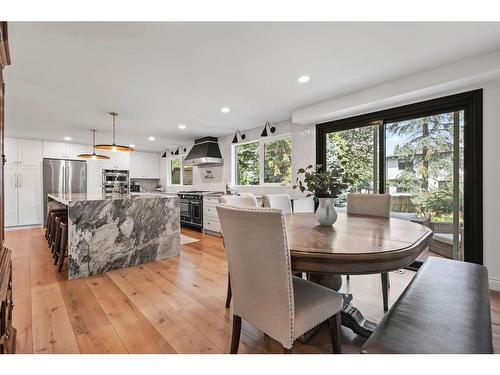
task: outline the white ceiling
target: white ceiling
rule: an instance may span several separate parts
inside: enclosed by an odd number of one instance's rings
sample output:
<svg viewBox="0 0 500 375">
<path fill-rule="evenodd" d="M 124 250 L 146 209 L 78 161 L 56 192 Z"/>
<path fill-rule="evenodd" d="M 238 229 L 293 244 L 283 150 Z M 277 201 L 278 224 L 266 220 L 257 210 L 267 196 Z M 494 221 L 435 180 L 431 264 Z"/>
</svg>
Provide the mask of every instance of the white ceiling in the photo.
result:
<svg viewBox="0 0 500 375">
<path fill-rule="evenodd" d="M 106 112 L 115 111 L 120 113 L 117 122 L 117 142 L 124 144 L 134 143 L 141 150 L 160 151 L 171 144 L 188 143 L 198 136 L 219 136 L 262 125 L 267 121 L 277 121 L 290 118 L 294 109 L 333 97 L 342 95 L 496 49 L 500 46 L 500 23 L 144 23 L 140 22 L 122 23 L 22 23 L 10 22 L 9 29 L 12 65 L 6 69 L 6 135 L 57 140 L 70 135 L 75 142 L 89 143 L 91 127 L 98 129 L 97 142 L 110 142 L 111 117 Z M 296 82 L 301 74 L 310 74 L 311 80 L 305 86 Z M 221 106 L 230 106 L 230 114 L 220 113 Z M 185 123 L 188 129 L 178 130 L 178 123 Z M 146 139 L 151 134 L 157 138 L 153 143 Z"/>
</svg>

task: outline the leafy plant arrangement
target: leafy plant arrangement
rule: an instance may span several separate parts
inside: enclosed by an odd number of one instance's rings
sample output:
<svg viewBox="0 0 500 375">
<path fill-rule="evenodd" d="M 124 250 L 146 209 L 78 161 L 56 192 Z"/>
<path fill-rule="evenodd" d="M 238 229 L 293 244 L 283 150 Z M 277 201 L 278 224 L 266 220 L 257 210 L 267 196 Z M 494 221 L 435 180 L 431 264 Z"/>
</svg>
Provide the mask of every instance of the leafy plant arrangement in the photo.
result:
<svg viewBox="0 0 500 375">
<path fill-rule="evenodd" d="M 302 192 L 308 191 L 307 197 L 313 196 L 317 198 L 337 198 L 341 195 L 343 191 L 347 189 L 352 180 L 346 173 L 344 168 L 340 165 L 334 164 L 328 171 L 320 172 L 321 165 L 314 166 L 310 165 L 306 168 L 300 168 L 298 171 L 296 180 L 297 184 L 293 186 L 293 189 L 298 189 Z M 341 161 L 341 165 L 347 162 L 345 161 Z"/>
</svg>

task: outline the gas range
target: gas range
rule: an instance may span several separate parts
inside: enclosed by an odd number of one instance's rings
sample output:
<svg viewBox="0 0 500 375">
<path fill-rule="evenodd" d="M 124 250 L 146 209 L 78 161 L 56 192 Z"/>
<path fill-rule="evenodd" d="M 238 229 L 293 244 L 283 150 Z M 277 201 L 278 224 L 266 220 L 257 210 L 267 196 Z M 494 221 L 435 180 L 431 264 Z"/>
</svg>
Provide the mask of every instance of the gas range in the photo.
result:
<svg viewBox="0 0 500 375">
<path fill-rule="evenodd" d="M 202 199 L 203 195 L 219 194 L 223 194 L 222 192 L 206 191 L 180 191 L 176 194 L 182 199 L 184 198 L 187 199 Z"/>
<path fill-rule="evenodd" d="M 196 228 L 201 229 L 203 228 L 203 195 L 219 194 L 223 194 L 211 191 L 180 191 L 176 194 L 180 197 L 180 217 L 181 225 L 185 225 Z"/>
</svg>

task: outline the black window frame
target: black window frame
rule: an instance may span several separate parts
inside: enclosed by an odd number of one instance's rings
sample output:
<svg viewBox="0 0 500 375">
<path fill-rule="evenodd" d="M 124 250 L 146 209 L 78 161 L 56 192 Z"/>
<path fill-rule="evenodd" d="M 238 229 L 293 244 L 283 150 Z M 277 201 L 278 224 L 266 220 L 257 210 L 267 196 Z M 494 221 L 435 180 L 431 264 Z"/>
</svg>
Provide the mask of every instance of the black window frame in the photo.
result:
<svg viewBox="0 0 500 375">
<path fill-rule="evenodd" d="M 316 165 L 326 165 L 326 148 L 327 134 L 331 132 L 351 129 L 362 126 L 379 125 L 379 193 L 385 193 L 385 123 L 401 121 L 443 113 L 464 110 L 464 116 L 464 261 L 480 264 L 483 264 L 483 114 L 483 89 L 479 89 L 461 93 L 374 112 L 318 124 L 316 126 Z"/>
</svg>

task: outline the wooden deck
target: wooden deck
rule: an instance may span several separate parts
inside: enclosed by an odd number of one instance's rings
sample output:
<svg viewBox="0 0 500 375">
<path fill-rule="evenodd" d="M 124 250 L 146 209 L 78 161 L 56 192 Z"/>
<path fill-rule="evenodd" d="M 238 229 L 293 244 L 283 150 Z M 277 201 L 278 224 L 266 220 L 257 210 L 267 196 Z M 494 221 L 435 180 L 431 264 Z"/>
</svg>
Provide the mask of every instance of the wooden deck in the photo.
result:
<svg viewBox="0 0 500 375">
<path fill-rule="evenodd" d="M 17 329 L 17 353 L 227 353 L 231 334 L 231 311 L 224 308 L 227 277 L 227 265 L 221 239 L 189 230 L 183 230 L 184 234 L 201 240 L 183 246 L 179 257 L 115 271 L 90 278 L 68 281 L 65 275 L 56 271 L 41 228 L 6 232 L 6 245 L 13 250 L 14 301 L 14 325 Z M 352 276 L 348 284 L 344 282 L 343 290 L 354 293 L 354 304 L 370 319 L 377 321 L 383 316 L 380 276 Z M 244 321 L 240 347 L 240 353 L 282 353 L 281 346 Z M 327 326 L 323 328 L 307 345 L 296 343 L 292 353 L 329 353 L 331 349 Z M 415 274 L 406 270 L 401 273 L 390 273 L 391 285 L 388 301 L 392 304 Z M 495 353 L 500 351 L 500 293 L 494 292 L 491 299 Z M 343 353 L 358 353 L 364 339 L 343 328 Z"/>
</svg>

